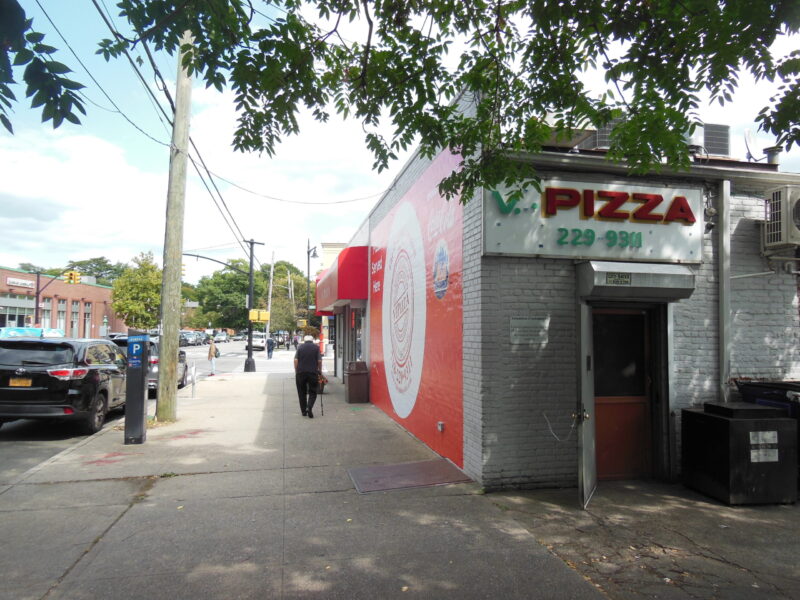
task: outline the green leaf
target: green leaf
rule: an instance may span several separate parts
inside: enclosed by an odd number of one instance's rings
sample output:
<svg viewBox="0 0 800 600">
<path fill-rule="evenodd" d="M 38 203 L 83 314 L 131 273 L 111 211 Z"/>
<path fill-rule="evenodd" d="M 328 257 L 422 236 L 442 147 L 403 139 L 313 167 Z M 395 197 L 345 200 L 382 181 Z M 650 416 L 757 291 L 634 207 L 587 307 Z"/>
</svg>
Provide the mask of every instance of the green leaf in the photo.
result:
<svg viewBox="0 0 800 600">
<path fill-rule="evenodd" d="M 46 63 L 49 72 L 55 74 L 64 74 L 72 71 L 67 66 L 62 63 L 54 61 L 50 61 Z"/>
<path fill-rule="evenodd" d="M 18 66 L 26 64 L 32 60 L 35 54 L 30 50 L 25 47 L 17 52 L 15 58 L 13 62 L 14 66 Z"/>
<path fill-rule="evenodd" d="M 0 121 L 7 131 L 12 134 L 14 133 L 12 125 L 9 119 L 4 114 L 0 114 Z"/>
<path fill-rule="evenodd" d="M 30 43 L 34 44 L 39 43 L 45 38 L 44 34 L 37 32 L 31 32 L 25 35 L 25 39 Z"/>
</svg>

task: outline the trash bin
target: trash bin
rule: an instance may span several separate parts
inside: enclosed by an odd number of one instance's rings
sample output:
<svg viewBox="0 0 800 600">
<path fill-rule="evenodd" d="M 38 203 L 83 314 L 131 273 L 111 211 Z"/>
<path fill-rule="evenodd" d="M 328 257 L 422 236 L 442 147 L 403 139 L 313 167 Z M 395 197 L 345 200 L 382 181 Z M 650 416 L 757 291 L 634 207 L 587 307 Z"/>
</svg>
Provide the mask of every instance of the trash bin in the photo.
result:
<svg viewBox="0 0 800 600">
<path fill-rule="evenodd" d="M 681 459 L 683 481 L 685 485 L 728 504 L 753 504 L 792 503 L 797 500 L 797 421 L 787 417 L 782 409 L 743 402 L 705 403 L 703 409 L 683 409 L 681 419 L 682 454 Z"/>
<path fill-rule="evenodd" d="M 366 363 L 361 361 L 347 362 L 344 372 L 345 397 L 346 403 L 365 403 L 369 402 L 369 374 Z"/>
</svg>

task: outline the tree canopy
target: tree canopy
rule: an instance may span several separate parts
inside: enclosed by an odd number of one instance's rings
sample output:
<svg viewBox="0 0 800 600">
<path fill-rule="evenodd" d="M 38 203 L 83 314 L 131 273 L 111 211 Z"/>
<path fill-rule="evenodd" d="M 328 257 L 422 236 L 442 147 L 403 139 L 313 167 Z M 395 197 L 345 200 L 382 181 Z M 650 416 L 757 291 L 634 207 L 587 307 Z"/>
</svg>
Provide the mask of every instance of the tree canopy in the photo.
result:
<svg viewBox="0 0 800 600">
<path fill-rule="evenodd" d="M 112 292 L 112 307 L 116 315 L 123 320 L 130 327 L 142 329 L 150 329 L 158 326 L 161 297 L 161 285 L 162 273 L 160 268 L 154 262 L 152 253 L 142 253 L 137 257 L 133 259 L 134 266 L 126 269 L 119 278 L 114 281 Z"/>
<path fill-rule="evenodd" d="M 89 259 L 77 261 L 69 261 L 65 267 L 45 268 L 26 262 L 19 264 L 19 269 L 34 273 L 38 272 L 48 275 L 56 276 L 60 275 L 69 269 L 75 270 L 84 275 L 92 276 L 96 278 L 96 282 L 101 285 L 111 286 L 116 279 L 129 267 L 124 263 L 118 262 L 113 264 L 105 257 L 97 257 Z"/>
<path fill-rule="evenodd" d="M 446 146 L 462 154 L 463 167 L 441 183 L 442 192 L 468 197 L 478 185 L 515 184 L 529 175 L 513 158 L 518 153 L 537 153 L 553 139 L 570 135 L 572 130 L 599 126 L 621 118 L 611 137 L 610 158 L 627 162 L 634 173 L 660 168 L 663 162 L 678 169 L 690 164 L 684 134 L 694 126 L 703 93 L 723 105 L 737 93 L 739 68 L 752 73 L 758 81 L 781 81 L 778 93 L 755 115 L 761 127 L 788 148 L 800 140 L 800 49 L 780 58 L 769 50 L 779 35 L 799 31 L 800 5 L 796 0 L 546 0 L 261 0 L 118 0 L 119 11 L 130 23 L 135 36 L 102 40 L 99 51 L 109 59 L 141 44 L 176 53 L 183 31 L 191 31 L 195 43 L 187 48 L 186 65 L 213 87 L 233 90 L 240 120 L 232 143 L 238 150 L 274 153 L 281 138 L 298 133 L 301 108 L 323 122 L 336 113 L 360 120 L 378 171 L 402 150 L 418 143 L 423 154 L 430 157 Z M 16 11 L 5 32 L 15 64 L 26 65 L 24 77 L 32 100 L 55 125 L 83 110 L 74 93 L 75 85 L 62 77 L 69 69 L 51 59 L 51 50 Z M 12 68 L 0 51 L 0 100 L 8 104 Z M 587 72 L 596 68 L 605 73 L 607 89 L 598 93 L 585 83 Z M 6 11 L 18 4 L 16 0 L 0 0 Z"/>
<path fill-rule="evenodd" d="M 200 304 L 201 313 L 195 318 L 201 322 L 210 321 L 213 327 L 243 329 L 248 326 L 247 297 L 249 290 L 249 279 L 246 273 L 250 267 L 245 260 L 241 259 L 230 260 L 230 265 L 241 271 L 224 269 L 216 271 L 210 276 L 201 278 L 196 288 L 197 298 Z M 263 300 L 266 289 L 263 277 L 256 273 L 254 280 L 254 307 L 266 308 Z"/>
</svg>

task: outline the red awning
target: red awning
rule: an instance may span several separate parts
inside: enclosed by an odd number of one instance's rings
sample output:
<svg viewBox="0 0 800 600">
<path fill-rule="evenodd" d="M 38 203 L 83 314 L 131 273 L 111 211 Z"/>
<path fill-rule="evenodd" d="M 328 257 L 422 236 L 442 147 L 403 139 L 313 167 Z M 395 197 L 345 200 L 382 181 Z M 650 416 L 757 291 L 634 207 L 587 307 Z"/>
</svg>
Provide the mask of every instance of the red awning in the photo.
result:
<svg viewBox="0 0 800 600">
<path fill-rule="evenodd" d="M 317 282 L 316 293 L 316 315 L 331 314 L 335 307 L 347 305 L 351 300 L 366 300 L 368 296 L 368 246 L 354 246 L 343 249 L 334 262 L 320 277 Z"/>
</svg>

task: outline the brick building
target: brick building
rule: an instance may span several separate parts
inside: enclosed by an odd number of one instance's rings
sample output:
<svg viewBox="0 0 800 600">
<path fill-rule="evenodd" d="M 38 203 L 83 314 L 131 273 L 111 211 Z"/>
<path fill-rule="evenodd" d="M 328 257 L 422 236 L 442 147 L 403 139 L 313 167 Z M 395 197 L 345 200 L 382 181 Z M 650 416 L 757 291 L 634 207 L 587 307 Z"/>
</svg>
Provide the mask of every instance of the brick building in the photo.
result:
<svg viewBox="0 0 800 600">
<path fill-rule="evenodd" d="M 123 321 L 114 316 L 111 306 L 111 288 L 91 283 L 68 284 L 61 279 L 41 274 L 38 283 L 40 292 L 39 305 L 39 326 L 63 330 L 67 337 L 98 337 L 110 331 L 125 331 L 126 327 Z M 35 299 L 37 287 L 37 275 L 23 271 L 0 267 L 0 327 L 16 327 L 35 326 Z"/>
<path fill-rule="evenodd" d="M 800 174 L 780 173 L 777 164 L 739 162 L 728 157 L 697 156 L 690 170 L 630 177 L 623 166 L 608 161 L 602 148 L 550 148 L 539 155 L 521 158 L 542 176 L 542 194 L 532 189 L 515 202 L 502 189 L 480 191 L 464 205 L 440 199 L 435 184 L 460 161 L 446 151 L 432 159 L 413 156 L 334 265 L 320 276 L 317 288 L 317 309 L 335 314 L 337 371 L 348 386 L 347 364 L 362 359 L 369 371 L 369 400 L 439 454 L 447 458 L 488 489 L 577 486 L 586 501 L 599 479 L 676 478 L 680 467 L 680 409 L 731 398 L 734 378 L 800 379 L 800 336 L 795 248 L 800 239 L 765 249 L 762 234 L 767 193 L 775 188 L 800 197 Z"/>
</svg>

